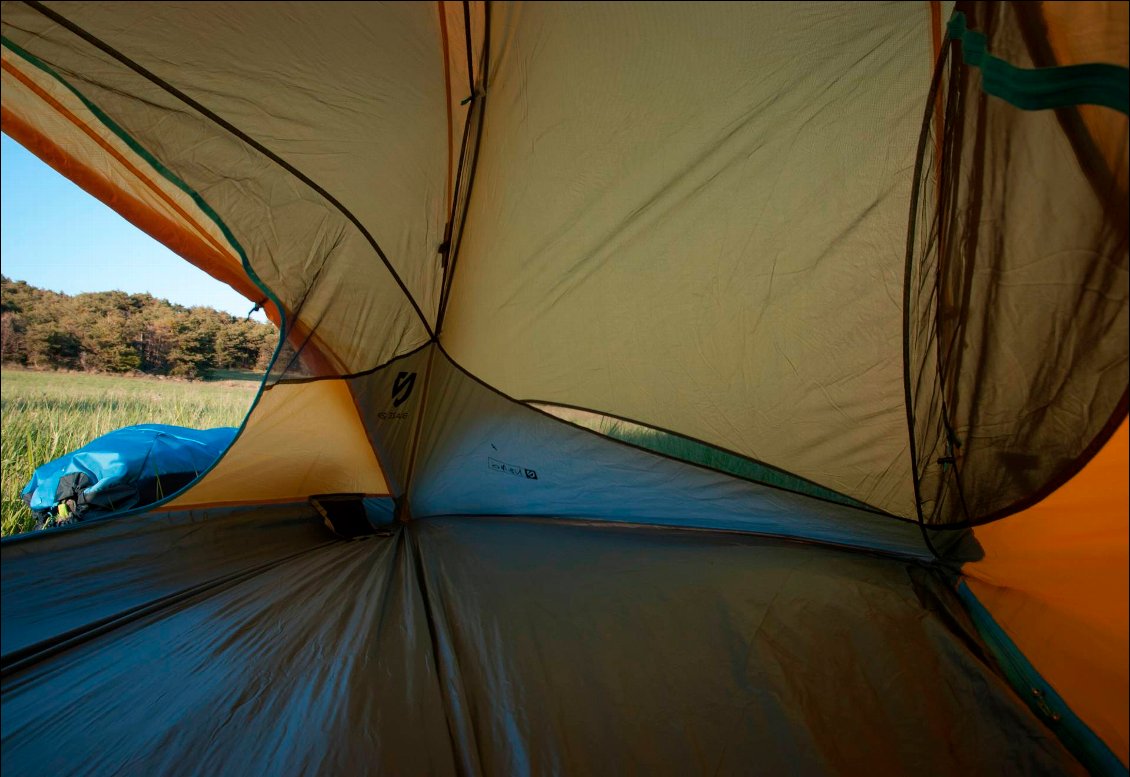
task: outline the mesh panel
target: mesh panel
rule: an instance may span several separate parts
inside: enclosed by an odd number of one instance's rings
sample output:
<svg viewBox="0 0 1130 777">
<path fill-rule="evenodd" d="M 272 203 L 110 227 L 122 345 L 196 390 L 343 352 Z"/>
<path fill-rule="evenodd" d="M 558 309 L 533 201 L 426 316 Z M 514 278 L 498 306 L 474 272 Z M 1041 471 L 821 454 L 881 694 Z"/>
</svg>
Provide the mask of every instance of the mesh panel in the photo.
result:
<svg viewBox="0 0 1130 777">
<path fill-rule="evenodd" d="M 1101 445 L 1125 415 L 1127 382 L 1127 117 L 1090 105 L 1087 111 L 1103 111 L 1103 145 L 1099 145 L 1079 106 L 1029 112 L 986 92 L 982 68 L 969 66 L 962 46 L 953 41 L 939 79 L 937 99 L 925 121 L 916 205 L 913 212 L 908 295 L 908 364 L 921 506 L 926 522 L 940 525 L 987 521 L 1034 503 L 1071 477 Z M 1020 68 L 1055 67 L 1039 4 L 959 4 L 969 28 L 986 35 L 988 53 Z M 1112 120 L 1121 126 L 1116 142 L 1109 135 Z"/>
</svg>

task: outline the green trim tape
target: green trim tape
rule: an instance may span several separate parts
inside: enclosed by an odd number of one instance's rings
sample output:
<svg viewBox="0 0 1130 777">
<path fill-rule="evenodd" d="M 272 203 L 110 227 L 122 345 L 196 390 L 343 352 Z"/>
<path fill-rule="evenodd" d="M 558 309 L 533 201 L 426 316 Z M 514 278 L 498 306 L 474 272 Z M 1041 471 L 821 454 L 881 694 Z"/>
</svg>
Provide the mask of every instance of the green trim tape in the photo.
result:
<svg viewBox="0 0 1130 777">
<path fill-rule="evenodd" d="M 1092 774 L 1125 777 L 1128 773 L 1127 768 L 1102 739 L 1091 730 L 1070 708 L 1064 700 L 1040 674 L 973 593 L 963 580 L 957 587 L 957 594 L 965 606 L 977 630 L 1001 668 L 1009 682 L 1043 722 L 1057 735 L 1067 748 Z"/>
<path fill-rule="evenodd" d="M 144 514 L 171 501 L 194 486 L 218 465 L 242 434 L 252 413 L 261 400 L 273 367 L 278 359 L 286 339 L 288 324 L 286 310 L 276 295 L 260 278 L 253 268 L 243 247 L 216 211 L 204 200 L 202 196 L 176 175 L 100 108 L 49 65 L 4 36 L 0 36 L 1 45 L 57 81 L 74 95 L 111 132 L 121 140 L 159 174 L 191 198 L 200 210 L 214 222 L 233 249 L 239 256 L 244 270 L 255 285 L 275 304 L 280 316 L 279 339 L 254 399 L 238 428 L 236 435 L 226 450 L 198 477 L 176 492 L 145 506 L 113 514 L 113 518 Z M 16 536 L 33 537 L 34 533 Z M 5 541 L 14 538 L 6 536 Z"/>
<path fill-rule="evenodd" d="M 1104 62 L 1035 69 L 1020 68 L 990 54 L 984 34 L 968 28 L 965 15 L 957 11 L 947 24 L 947 37 L 961 45 L 966 63 L 982 70 L 982 88 L 986 93 L 998 97 L 1023 110 L 1044 110 L 1087 104 L 1108 107 L 1130 116 L 1130 69 Z"/>
</svg>

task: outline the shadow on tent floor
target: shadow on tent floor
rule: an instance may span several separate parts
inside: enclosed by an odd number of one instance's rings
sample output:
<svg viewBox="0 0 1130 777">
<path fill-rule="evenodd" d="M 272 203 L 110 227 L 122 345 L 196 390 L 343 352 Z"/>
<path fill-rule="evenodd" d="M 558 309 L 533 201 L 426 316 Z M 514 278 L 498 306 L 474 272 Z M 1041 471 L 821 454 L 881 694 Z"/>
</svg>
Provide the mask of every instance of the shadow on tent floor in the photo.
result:
<svg viewBox="0 0 1130 777">
<path fill-rule="evenodd" d="M 950 587 L 924 566 L 838 550 L 740 535 L 494 518 L 441 518 L 416 521 L 389 538 L 333 542 L 303 510 L 271 508 L 206 521 L 183 515 L 105 525 L 3 546 L 4 674 L 2 692 L 2 766 L 5 774 L 679 774 L 1061 774 L 1082 769 L 992 669 Z"/>
</svg>

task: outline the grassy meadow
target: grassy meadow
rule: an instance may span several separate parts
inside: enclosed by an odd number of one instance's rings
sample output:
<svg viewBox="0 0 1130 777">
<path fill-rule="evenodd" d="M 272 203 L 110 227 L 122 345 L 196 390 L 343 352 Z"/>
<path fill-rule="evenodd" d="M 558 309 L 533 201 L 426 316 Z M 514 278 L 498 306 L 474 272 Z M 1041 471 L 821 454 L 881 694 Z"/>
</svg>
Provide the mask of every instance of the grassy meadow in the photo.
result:
<svg viewBox="0 0 1130 777">
<path fill-rule="evenodd" d="M 96 437 L 120 427 L 143 423 L 160 423 L 199 428 L 240 425 L 253 399 L 258 384 L 255 380 L 183 381 L 143 377 L 124 377 L 78 373 L 44 372 L 4 368 L 0 373 L 2 473 L 2 515 L 0 535 L 6 536 L 30 530 L 34 525 L 31 514 L 19 497 L 36 467 L 84 445 Z M 225 375 L 217 377 L 236 378 L 247 376 Z"/>
</svg>

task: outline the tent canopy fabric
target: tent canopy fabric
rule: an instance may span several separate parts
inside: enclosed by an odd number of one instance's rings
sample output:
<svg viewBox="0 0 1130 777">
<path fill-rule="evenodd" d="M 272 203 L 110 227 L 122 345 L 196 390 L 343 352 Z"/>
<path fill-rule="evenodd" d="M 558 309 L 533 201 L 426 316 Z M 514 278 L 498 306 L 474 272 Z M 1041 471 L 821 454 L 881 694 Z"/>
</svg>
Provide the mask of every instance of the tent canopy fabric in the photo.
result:
<svg viewBox="0 0 1130 777">
<path fill-rule="evenodd" d="M 36 764 L 42 699 L 69 702 L 80 728 L 117 743 L 98 761 L 80 740 L 56 752 L 55 770 L 348 772 L 369 756 L 396 772 L 529 773 L 643 769 L 740 772 L 761 752 L 765 770 L 918 772 L 936 754 L 947 771 L 1124 771 L 1128 761 L 1126 608 L 1127 532 L 1128 241 L 1127 6 L 1123 3 L 239 3 L 235 4 L 31 2 L 2 3 L 2 129 L 149 234 L 268 310 L 281 342 L 252 408 L 225 456 L 201 478 L 154 509 L 107 525 L 4 541 L 4 766 Z M 308 498 L 353 493 L 398 522 L 392 537 L 350 545 L 316 533 Z M 26 593 L 51 569 L 83 579 L 85 591 Z M 279 736 L 310 718 L 335 734 L 322 742 Z M 222 723 L 255 712 L 258 729 L 242 744 Z M 189 667 L 210 673 L 194 694 L 182 691 Z M 143 694 L 176 702 L 146 716 Z M 826 674 L 818 645 L 842 647 Z"/>
</svg>

